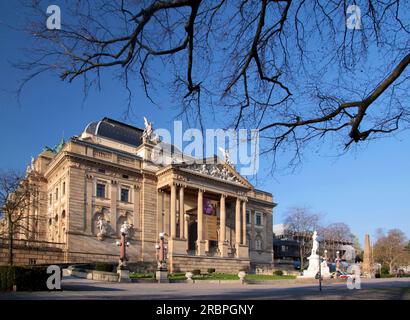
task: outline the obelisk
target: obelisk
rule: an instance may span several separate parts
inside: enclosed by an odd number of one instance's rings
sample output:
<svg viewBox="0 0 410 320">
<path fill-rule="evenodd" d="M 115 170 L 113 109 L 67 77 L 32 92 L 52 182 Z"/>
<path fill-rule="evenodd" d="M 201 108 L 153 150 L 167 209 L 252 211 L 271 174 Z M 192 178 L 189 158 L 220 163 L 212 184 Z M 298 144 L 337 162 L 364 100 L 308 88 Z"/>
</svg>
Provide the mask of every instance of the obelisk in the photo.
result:
<svg viewBox="0 0 410 320">
<path fill-rule="evenodd" d="M 370 278 L 374 278 L 373 264 L 372 257 L 372 251 L 370 242 L 370 238 L 368 234 L 365 235 L 364 250 L 363 261 L 362 270 L 364 277 Z"/>
</svg>

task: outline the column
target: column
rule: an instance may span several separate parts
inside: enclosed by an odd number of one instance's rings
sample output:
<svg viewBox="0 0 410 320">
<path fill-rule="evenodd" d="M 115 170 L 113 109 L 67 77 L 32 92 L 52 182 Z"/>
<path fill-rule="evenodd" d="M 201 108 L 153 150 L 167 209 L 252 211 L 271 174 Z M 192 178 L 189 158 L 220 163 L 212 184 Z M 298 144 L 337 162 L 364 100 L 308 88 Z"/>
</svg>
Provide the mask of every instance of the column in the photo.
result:
<svg viewBox="0 0 410 320">
<path fill-rule="evenodd" d="M 86 185 L 85 200 L 86 206 L 84 214 L 84 219 L 83 221 L 84 229 L 87 233 L 91 234 L 92 230 L 92 221 L 94 212 L 93 211 L 93 200 L 92 202 L 93 194 L 93 185 L 95 185 L 95 183 L 93 183 L 93 178 L 89 175 L 87 173 L 86 180 Z M 113 223 L 117 223 L 114 220 Z"/>
<path fill-rule="evenodd" d="M 255 215 L 254 216 L 255 212 L 254 210 L 251 210 L 250 213 L 251 232 L 251 244 L 250 242 L 249 246 L 251 250 L 255 248 Z"/>
<path fill-rule="evenodd" d="M 137 185 L 135 185 L 134 188 L 134 193 L 133 197 L 134 205 L 133 220 L 134 228 L 136 228 L 138 232 L 139 231 L 141 230 L 140 221 L 140 187 Z M 158 202 L 158 196 L 157 198 L 157 204 Z"/>
<path fill-rule="evenodd" d="M 197 240 L 196 245 L 197 249 L 196 252 L 197 255 L 205 255 L 205 249 L 206 241 L 203 240 L 203 231 L 204 233 L 203 226 L 203 190 L 199 189 L 198 191 L 197 212 Z"/>
<path fill-rule="evenodd" d="M 113 180 L 112 179 L 110 189 L 111 187 L 111 195 L 110 204 L 111 202 L 110 209 L 110 217 L 111 221 L 113 224 L 113 226 L 117 226 L 117 218 L 118 220 L 117 213 L 117 209 L 118 189 L 118 184 L 116 180 Z M 108 188 L 108 184 L 106 187 Z M 119 230 L 116 231 L 119 232 Z"/>
<path fill-rule="evenodd" d="M 199 189 L 198 191 L 197 204 L 197 240 L 199 241 L 203 241 L 203 190 Z"/>
<path fill-rule="evenodd" d="M 170 207 L 170 221 L 171 227 L 170 225 L 171 233 L 171 239 L 174 239 L 176 236 L 176 185 L 172 184 L 171 185 Z"/>
<path fill-rule="evenodd" d="M 220 231 L 219 248 L 221 256 L 221 257 L 225 257 L 228 256 L 228 244 L 225 242 L 226 238 L 226 207 L 225 205 L 226 195 L 222 194 L 220 200 Z"/>
<path fill-rule="evenodd" d="M 189 234 L 188 236 L 189 231 L 188 230 L 189 226 L 188 222 L 189 224 L 189 216 L 186 214 L 184 214 L 183 223 L 184 221 L 184 234 L 186 241 L 187 239 L 186 244 L 186 250 L 188 250 L 188 240 Z"/>
<path fill-rule="evenodd" d="M 246 213 L 246 201 L 245 199 L 242 203 L 242 244 L 245 245 L 247 244 L 247 232 Z"/>
<path fill-rule="evenodd" d="M 180 234 L 179 234 L 181 239 L 185 239 L 186 238 L 186 234 L 184 232 L 185 219 L 184 202 L 184 188 L 185 187 L 181 186 L 179 191 L 179 230 Z"/>
<path fill-rule="evenodd" d="M 226 238 L 226 213 L 225 200 L 226 196 L 225 195 L 221 195 L 220 202 L 220 240 L 223 244 L 225 242 Z"/>
<path fill-rule="evenodd" d="M 239 198 L 236 199 L 235 218 L 235 239 L 237 254 L 239 251 L 239 246 L 241 243 L 241 202 Z"/>
</svg>

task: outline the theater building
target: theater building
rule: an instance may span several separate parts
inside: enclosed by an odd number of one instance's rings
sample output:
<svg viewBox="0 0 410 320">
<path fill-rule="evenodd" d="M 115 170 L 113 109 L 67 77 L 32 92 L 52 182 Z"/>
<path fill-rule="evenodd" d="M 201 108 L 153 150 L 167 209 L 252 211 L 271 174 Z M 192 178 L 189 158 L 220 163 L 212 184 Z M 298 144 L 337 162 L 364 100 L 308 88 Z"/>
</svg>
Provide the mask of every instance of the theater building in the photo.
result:
<svg viewBox="0 0 410 320">
<path fill-rule="evenodd" d="M 73 137 L 54 148 L 47 148 L 33 160 L 27 171 L 27 175 L 35 175 L 46 195 L 36 207 L 35 215 L 38 219 L 33 224 L 28 240 L 58 245 L 63 251 L 62 262 L 77 263 L 103 261 L 111 262 L 118 261 L 119 250 L 116 243 L 120 236 L 120 228 L 126 220 L 130 226 L 128 255 L 130 263 L 143 261 L 156 263 L 159 232 L 165 232 L 169 268 L 171 272 L 214 269 L 218 272 L 236 272 L 242 268 L 269 270 L 273 266 L 272 225 L 272 215 L 275 205 L 271 194 L 254 188 L 247 179 L 237 173 L 233 165 L 215 157 L 213 162 L 206 159 L 205 163 L 194 163 L 173 146 L 164 147 L 165 156 L 172 157 L 168 164 L 158 164 L 152 161 L 152 155 L 159 140 L 153 138 L 151 125 L 144 130 L 105 117 L 100 121 L 90 123 L 79 136 Z"/>
</svg>

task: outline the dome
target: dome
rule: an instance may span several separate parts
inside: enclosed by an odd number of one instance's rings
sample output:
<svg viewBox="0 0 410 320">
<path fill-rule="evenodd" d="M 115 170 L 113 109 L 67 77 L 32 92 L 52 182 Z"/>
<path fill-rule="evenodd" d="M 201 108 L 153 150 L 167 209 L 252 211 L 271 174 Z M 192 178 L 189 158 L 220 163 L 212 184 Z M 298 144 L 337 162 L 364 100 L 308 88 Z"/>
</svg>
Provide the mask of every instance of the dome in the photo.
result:
<svg viewBox="0 0 410 320">
<path fill-rule="evenodd" d="M 143 129 L 138 128 L 115 120 L 108 118 L 103 118 L 102 120 L 97 122 L 93 122 L 87 125 L 85 132 L 101 137 L 106 138 L 137 147 L 142 144 L 142 140 Z"/>
</svg>

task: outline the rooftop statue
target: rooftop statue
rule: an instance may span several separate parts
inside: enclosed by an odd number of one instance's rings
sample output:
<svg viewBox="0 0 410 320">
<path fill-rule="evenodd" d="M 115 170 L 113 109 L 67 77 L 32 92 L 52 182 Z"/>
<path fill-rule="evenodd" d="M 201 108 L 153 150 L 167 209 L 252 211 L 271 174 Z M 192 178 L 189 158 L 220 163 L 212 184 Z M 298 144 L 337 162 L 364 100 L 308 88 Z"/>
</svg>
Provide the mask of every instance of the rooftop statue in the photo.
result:
<svg viewBox="0 0 410 320">
<path fill-rule="evenodd" d="M 221 147 L 219 147 L 219 149 L 222 153 L 224 155 L 224 159 L 225 163 L 232 166 L 233 164 L 233 162 L 232 161 L 228 150 Z"/>
</svg>

